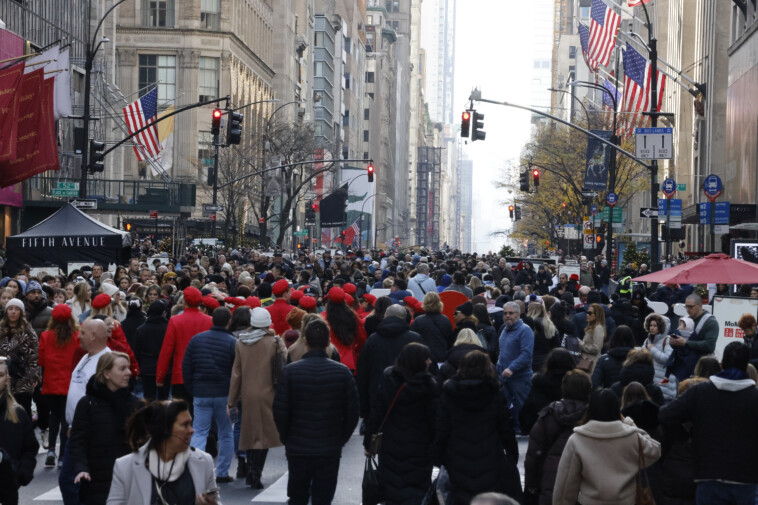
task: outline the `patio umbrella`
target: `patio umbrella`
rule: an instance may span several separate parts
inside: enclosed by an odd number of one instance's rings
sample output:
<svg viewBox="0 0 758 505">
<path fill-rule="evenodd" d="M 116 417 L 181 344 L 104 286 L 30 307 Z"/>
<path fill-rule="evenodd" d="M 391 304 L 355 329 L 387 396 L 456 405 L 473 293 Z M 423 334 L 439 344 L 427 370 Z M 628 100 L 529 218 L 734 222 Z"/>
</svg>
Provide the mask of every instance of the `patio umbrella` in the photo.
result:
<svg viewBox="0 0 758 505">
<path fill-rule="evenodd" d="M 749 284 L 758 283 L 758 265 L 747 261 L 733 258 L 726 254 L 718 253 L 709 255 L 701 259 L 693 261 L 667 269 L 641 276 L 632 280 L 636 282 L 653 282 L 671 284 L 704 284 L 708 283 L 731 284 Z"/>
</svg>

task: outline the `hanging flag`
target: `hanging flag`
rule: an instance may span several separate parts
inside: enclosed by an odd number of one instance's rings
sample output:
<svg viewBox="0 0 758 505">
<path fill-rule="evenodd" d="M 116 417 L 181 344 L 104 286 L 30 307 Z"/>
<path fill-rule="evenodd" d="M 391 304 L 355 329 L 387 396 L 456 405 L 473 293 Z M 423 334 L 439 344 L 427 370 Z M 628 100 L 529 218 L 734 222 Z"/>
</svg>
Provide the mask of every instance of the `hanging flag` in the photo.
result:
<svg viewBox="0 0 758 505">
<path fill-rule="evenodd" d="M 142 96 L 137 100 L 123 108 L 126 124 L 130 135 L 142 128 L 155 122 L 157 113 L 157 87 L 151 91 Z M 160 146 L 157 128 L 153 125 L 135 136 L 133 140 L 135 143 L 134 149 L 137 156 L 138 160 L 142 161 L 148 158 L 156 157 L 160 151 Z"/>
<path fill-rule="evenodd" d="M 586 154 L 585 177 L 583 188 L 586 191 L 598 190 L 602 191 L 606 189 L 608 178 L 609 157 L 610 151 L 608 145 L 600 141 L 594 137 L 588 137 L 588 141 Z M 612 132 L 605 130 L 589 130 L 593 133 L 606 140 L 609 140 Z"/>
<path fill-rule="evenodd" d="M 628 6 L 630 7 L 634 7 L 642 4 L 646 4 L 650 2 L 650 0 L 628 0 Z"/>
<path fill-rule="evenodd" d="M 57 60 L 55 79 L 54 97 L 55 115 L 56 120 L 62 117 L 66 117 L 72 115 L 72 108 L 70 84 L 70 50 L 67 48 L 59 53 Z"/>
<path fill-rule="evenodd" d="M 17 127 L 16 152 L 12 159 L 4 159 L 0 164 L 0 187 L 6 187 L 11 184 L 6 182 L 13 178 L 19 166 L 23 167 L 31 162 L 37 154 L 40 137 L 45 133 L 40 129 L 41 123 L 40 116 L 41 112 L 44 75 L 44 71 L 40 69 L 23 76 L 17 92 L 17 111 L 16 115 Z"/>
<path fill-rule="evenodd" d="M 578 28 L 582 52 L 585 62 L 592 73 L 596 72 L 598 67 L 598 62 L 589 56 L 589 29 L 585 26 L 579 23 Z"/>
<path fill-rule="evenodd" d="M 0 71 L 0 160 L 15 159 L 18 120 L 16 115 L 17 109 L 18 91 L 24 72 L 24 64 L 22 63 Z"/>
<path fill-rule="evenodd" d="M 621 100 L 621 96 L 616 87 L 609 79 L 605 79 L 603 86 L 606 89 L 610 92 L 610 96 L 608 93 L 603 93 L 603 105 L 614 111 L 614 101 L 615 99 L 616 110 Z"/>
<path fill-rule="evenodd" d="M 360 217 L 354 221 L 350 227 L 345 230 L 344 239 L 344 244 L 353 244 L 355 237 L 360 233 L 360 229 L 358 225 L 359 223 Z"/>
<path fill-rule="evenodd" d="M 158 155 L 155 159 L 156 164 L 158 164 L 167 172 L 172 168 L 173 160 L 173 146 L 174 124 L 174 115 L 157 123 L 158 134 L 160 145 L 160 151 Z M 173 105 L 160 114 L 159 119 L 174 112 L 174 107 Z M 158 167 L 151 165 L 153 176 L 158 176 L 159 172 Z"/>
<path fill-rule="evenodd" d="M 51 72 L 57 70 L 57 59 L 60 53 L 60 45 L 57 44 L 45 50 L 39 54 L 26 60 L 26 64 L 24 73 L 29 73 L 37 70 L 42 69 L 46 72 Z M 52 77 L 56 74 L 47 74 L 46 78 Z"/>
<path fill-rule="evenodd" d="M 633 128 L 639 118 L 639 112 L 650 111 L 651 77 L 651 68 L 650 61 L 636 51 L 628 43 L 624 52 L 623 65 L 625 74 L 624 79 L 624 89 L 622 110 L 634 113 L 628 123 L 627 133 L 633 133 Z M 657 71 L 657 110 L 661 109 L 662 102 L 665 85 L 665 74 Z"/>
<path fill-rule="evenodd" d="M 591 60 L 596 61 L 599 65 L 606 66 L 608 65 L 612 51 L 615 45 L 617 33 L 621 20 L 621 16 L 608 7 L 602 0 L 593 0 L 591 11 L 591 17 L 589 31 L 588 55 Z"/>
</svg>

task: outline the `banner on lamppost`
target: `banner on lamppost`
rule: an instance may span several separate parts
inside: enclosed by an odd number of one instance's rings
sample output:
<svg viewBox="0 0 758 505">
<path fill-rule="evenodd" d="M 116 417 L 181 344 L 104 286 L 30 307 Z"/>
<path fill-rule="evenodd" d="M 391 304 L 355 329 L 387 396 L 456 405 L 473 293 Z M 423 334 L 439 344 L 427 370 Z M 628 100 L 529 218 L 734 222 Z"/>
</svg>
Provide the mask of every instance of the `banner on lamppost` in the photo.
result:
<svg viewBox="0 0 758 505">
<path fill-rule="evenodd" d="M 586 156 L 585 177 L 583 189 L 586 191 L 593 190 L 605 190 L 608 182 L 608 174 L 610 155 L 610 146 L 593 137 L 589 137 L 588 140 Z M 611 131 L 601 130 L 589 130 L 594 134 L 604 139 L 609 140 L 611 136 Z"/>
</svg>

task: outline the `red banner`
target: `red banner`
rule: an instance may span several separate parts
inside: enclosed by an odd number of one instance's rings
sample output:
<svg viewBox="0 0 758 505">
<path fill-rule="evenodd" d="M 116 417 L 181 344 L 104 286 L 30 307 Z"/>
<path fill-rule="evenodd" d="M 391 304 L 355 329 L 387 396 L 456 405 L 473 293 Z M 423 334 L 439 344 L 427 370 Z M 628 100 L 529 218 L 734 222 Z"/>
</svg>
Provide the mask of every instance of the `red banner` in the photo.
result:
<svg viewBox="0 0 758 505">
<path fill-rule="evenodd" d="M 21 63 L 4 70 L 0 71 L 0 160 L 6 160 L 15 158 L 16 150 L 17 132 L 16 105 L 17 90 L 19 87 L 25 67 L 23 63 Z"/>
</svg>

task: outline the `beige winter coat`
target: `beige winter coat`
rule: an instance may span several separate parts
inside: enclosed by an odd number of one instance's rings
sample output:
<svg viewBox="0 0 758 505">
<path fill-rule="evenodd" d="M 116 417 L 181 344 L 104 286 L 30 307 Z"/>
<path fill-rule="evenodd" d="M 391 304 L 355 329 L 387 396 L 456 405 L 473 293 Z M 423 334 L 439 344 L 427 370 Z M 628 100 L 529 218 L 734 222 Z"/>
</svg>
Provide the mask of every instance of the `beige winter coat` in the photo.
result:
<svg viewBox="0 0 758 505">
<path fill-rule="evenodd" d="M 605 334 L 604 328 L 598 324 L 591 333 L 588 325 L 582 340 L 578 342 L 582 353 L 582 358 L 586 358 L 592 360 L 592 368 L 587 372 L 591 374 L 595 366 L 601 355 Z"/>
<path fill-rule="evenodd" d="M 654 440 L 643 430 L 636 427 L 630 417 L 622 421 L 605 422 L 591 421 L 574 429 L 574 433 L 568 440 L 559 463 L 553 495 L 553 505 L 575 505 L 577 501 L 583 505 L 634 505 L 636 501 L 635 477 L 639 470 L 639 441 L 641 441 L 645 467 L 649 466 L 660 458 L 661 452 L 660 444 Z"/>
<path fill-rule="evenodd" d="M 280 347 L 280 355 L 283 361 L 287 353 L 286 347 L 281 339 L 275 339 L 273 332 L 268 331 L 264 336 L 254 334 L 254 330 L 240 332 L 240 338 L 236 344 L 234 362 L 231 379 L 228 403 L 235 406 L 241 399 L 242 405 L 241 431 L 239 446 L 239 450 L 265 449 L 282 446 L 273 417 L 272 407 L 275 394 L 275 388 L 272 382 L 272 359 L 275 355 L 277 343 Z"/>
</svg>

